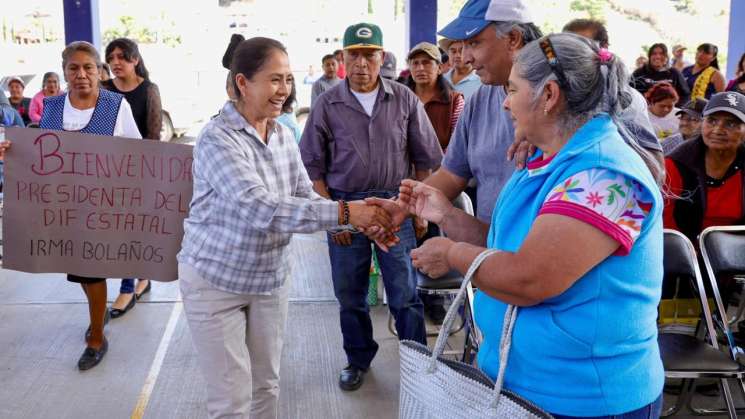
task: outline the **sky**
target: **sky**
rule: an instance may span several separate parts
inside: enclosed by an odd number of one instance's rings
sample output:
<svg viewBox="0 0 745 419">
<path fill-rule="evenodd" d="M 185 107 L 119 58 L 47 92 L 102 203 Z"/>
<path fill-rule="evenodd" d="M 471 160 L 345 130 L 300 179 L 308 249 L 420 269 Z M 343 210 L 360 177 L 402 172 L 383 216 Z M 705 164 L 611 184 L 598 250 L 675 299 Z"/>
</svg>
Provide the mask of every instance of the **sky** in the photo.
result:
<svg viewBox="0 0 745 419">
<path fill-rule="evenodd" d="M 217 0 L 200 0 L 188 3 L 181 0 L 99 0 L 101 31 L 117 25 L 120 15 L 134 16 L 138 23 L 152 27 L 172 26 L 172 30 L 180 34 L 188 54 L 208 54 L 216 49 L 214 43 L 226 43 L 230 33 L 238 29 L 249 35 L 260 35 L 278 38 L 287 45 L 295 62 L 292 67 L 305 68 L 328 50 L 336 49 L 340 44 L 318 45 L 314 39 L 340 38 L 346 25 L 367 19 L 383 27 L 386 47 L 400 57 L 405 53 L 405 17 L 393 18 L 394 0 L 374 0 L 374 16 L 367 16 L 367 0 L 255 0 L 249 3 L 236 3 L 229 9 L 217 7 Z M 720 51 L 726 51 L 728 17 L 721 12 L 728 9 L 730 0 L 688 0 L 699 12 L 694 16 L 675 13 L 674 7 L 676 3 L 669 0 L 615 0 L 611 3 L 622 5 L 624 9 L 637 10 L 655 20 L 657 31 L 644 22 L 630 20 L 627 16 L 609 9 L 606 14 L 612 46 L 627 62 L 634 59 L 646 46 L 658 41 L 687 44 L 691 49 L 702 42 L 712 42 L 720 46 Z M 62 35 L 62 0 L 26 0 L 13 2 L 13 7 L 4 7 L 3 22 L 20 26 L 29 25 L 29 14 L 36 12 L 51 15 L 43 20 L 46 25 Z M 579 15 L 570 11 L 568 6 L 571 0 L 527 0 L 536 23 L 545 28 L 559 30 L 565 22 Z M 462 0 L 439 0 L 438 29 L 448 23 L 454 16 Z M 246 28 L 230 28 L 231 22 Z"/>
</svg>

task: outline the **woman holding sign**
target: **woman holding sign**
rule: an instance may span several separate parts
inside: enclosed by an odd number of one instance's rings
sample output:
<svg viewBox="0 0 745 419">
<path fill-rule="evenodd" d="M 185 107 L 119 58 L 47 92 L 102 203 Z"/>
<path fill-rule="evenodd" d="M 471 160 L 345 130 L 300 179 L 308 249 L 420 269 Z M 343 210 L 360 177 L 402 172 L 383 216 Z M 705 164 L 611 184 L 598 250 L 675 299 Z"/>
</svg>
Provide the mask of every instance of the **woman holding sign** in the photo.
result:
<svg viewBox="0 0 745 419">
<path fill-rule="evenodd" d="M 141 138 L 128 103 L 122 96 L 99 88 L 99 79 L 100 57 L 94 46 L 87 42 L 80 41 L 70 43 L 62 53 L 62 63 L 65 79 L 68 85 L 68 92 L 64 95 L 46 98 L 40 123 L 40 128 L 53 130 L 76 131 L 83 133 L 134 138 Z M 90 320 L 90 325 L 85 334 L 87 345 L 78 362 L 78 369 L 87 370 L 94 367 L 102 360 L 108 349 L 108 342 L 103 333 L 104 325 L 107 319 L 107 291 L 105 278 L 90 278 L 67 274 L 68 281 L 81 284 L 88 300 Z"/>
<path fill-rule="evenodd" d="M 293 78 L 286 50 L 280 42 L 266 38 L 253 38 L 240 42 L 232 56 L 230 68 L 237 99 L 226 103 L 219 114 L 209 122 L 201 132 L 194 149 L 193 179 L 194 187 L 189 216 L 184 222 L 182 249 L 178 256 L 180 285 L 184 307 L 201 370 L 207 381 L 207 407 L 209 417 L 276 418 L 278 413 L 279 367 L 288 302 L 289 253 L 287 248 L 293 233 L 309 233 L 347 224 L 363 227 L 376 225 L 389 228 L 390 220 L 386 213 L 361 201 L 351 202 L 326 200 L 314 192 L 291 130 L 276 122 L 292 89 Z"/>
</svg>

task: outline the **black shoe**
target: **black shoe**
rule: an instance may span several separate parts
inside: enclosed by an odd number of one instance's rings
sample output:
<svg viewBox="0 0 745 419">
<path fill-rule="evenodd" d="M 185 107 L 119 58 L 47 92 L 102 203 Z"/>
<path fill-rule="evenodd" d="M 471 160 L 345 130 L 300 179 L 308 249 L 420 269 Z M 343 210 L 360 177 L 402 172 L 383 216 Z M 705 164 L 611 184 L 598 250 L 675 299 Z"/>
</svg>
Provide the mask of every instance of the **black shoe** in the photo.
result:
<svg viewBox="0 0 745 419">
<path fill-rule="evenodd" d="M 85 339 L 86 343 L 87 341 L 90 337 L 91 331 L 91 326 L 89 325 L 85 333 Z M 107 310 L 105 314 L 104 323 L 104 327 L 109 321 L 111 316 L 110 315 L 109 311 Z"/>
<path fill-rule="evenodd" d="M 131 309 L 135 306 L 137 298 L 133 292 L 132 298 L 128 304 L 126 305 L 124 309 L 119 309 L 113 308 L 109 310 L 110 312 L 111 318 L 117 318 L 121 317 L 125 314 Z"/>
<path fill-rule="evenodd" d="M 139 300 L 146 294 L 151 291 L 151 287 L 152 281 L 148 279 L 148 283 L 146 287 L 142 292 L 138 294 L 136 292 L 135 296 L 137 300 Z"/>
<path fill-rule="evenodd" d="M 446 315 L 446 311 L 443 305 L 438 305 L 430 306 L 428 314 L 431 320 L 435 325 L 441 325 L 443 322 Z"/>
<path fill-rule="evenodd" d="M 363 382 L 363 378 L 365 370 L 359 368 L 351 365 L 346 366 L 340 374 L 339 381 L 339 386 L 342 390 L 349 391 L 353 391 L 359 389 Z"/>
<path fill-rule="evenodd" d="M 103 343 L 99 350 L 90 347 L 86 347 L 78 362 L 78 369 L 81 371 L 89 370 L 99 364 L 104 357 L 108 349 L 108 340 L 104 337 Z"/>
</svg>

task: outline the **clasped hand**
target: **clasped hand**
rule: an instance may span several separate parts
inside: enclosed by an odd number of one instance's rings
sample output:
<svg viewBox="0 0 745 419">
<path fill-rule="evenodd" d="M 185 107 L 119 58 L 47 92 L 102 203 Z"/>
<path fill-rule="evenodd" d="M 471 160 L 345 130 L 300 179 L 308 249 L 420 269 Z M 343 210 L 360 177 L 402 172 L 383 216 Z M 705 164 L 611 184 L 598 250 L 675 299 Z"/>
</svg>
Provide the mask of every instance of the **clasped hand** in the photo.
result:
<svg viewBox="0 0 745 419">
<path fill-rule="evenodd" d="M 407 179 L 402 181 L 399 191 L 399 195 L 396 200 L 373 198 L 366 199 L 367 203 L 384 209 L 388 214 L 393 224 L 399 226 L 409 217 L 413 216 L 417 218 L 422 226 L 421 221 L 431 222 L 437 224 L 442 224 L 449 213 L 453 210 L 453 206 L 444 194 L 437 189 L 417 181 Z M 377 242 L 379 246 L 385 250 L 398 243 L 398 238 L 389 231 L 384 231 L 376 227 L 361 229 L 361 231 L 371 239 Z"/>
<path fill-rule="evenodd" d="M 399 223 L 394 223 L 388 213 L 381 207 L 369 204 L 364 201 L 354 201 L 348 202 L 349 210 L 349 216 L 348 223 L 361 231 L 365 231 L 371 229 L 388 234 L 394 234 L 398 229 Z M 352 231 L 348 230 L 344 230 L 336 232 L 331 232 L 331 238 L 337 245 L 348 246 L 352 244 Z"/>
</svg>

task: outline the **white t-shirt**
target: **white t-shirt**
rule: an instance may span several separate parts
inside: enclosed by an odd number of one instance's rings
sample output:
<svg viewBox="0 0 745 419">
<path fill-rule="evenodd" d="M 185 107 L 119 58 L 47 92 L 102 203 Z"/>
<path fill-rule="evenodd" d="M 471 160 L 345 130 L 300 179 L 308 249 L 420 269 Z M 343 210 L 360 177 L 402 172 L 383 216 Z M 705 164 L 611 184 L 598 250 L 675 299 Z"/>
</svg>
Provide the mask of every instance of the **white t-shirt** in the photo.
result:
<svg viewBox="0 0 745 419">
<path fill-rule="evenodd" d="M 69 95 L 66 95 L 63 113 L 63 129 L 67 131 L 78 131 L 86 127 L 90 121 L 95 108 L 91 108 L 82 110 L 73 107 L 69 99 Z M 132 114 L 131 108 L 128 102 L 124 99 L 122 99 L 114 129 L 113 136 L 142 139 L 142 138 Z"/>
<path fill-rule="evenodd" d="M 660 140 L 662 140 L 678 133 L 679 133 L 679 120 L 676 114 L 679 110 L 678 108 L 673 108 L 673 110 L 667 115 L 663 117 L 659 117 L 649 112 L 649 118 L 655 133 Z"/>
<path fill-rule="evenodd" d="M 373 91 L 366 93 L 360 93 L 350 89 L 350 90 L 357 99 L 367 114 L 367 115 L 371 117 L 380 86 L 379 84 Z"/>
</svg>

